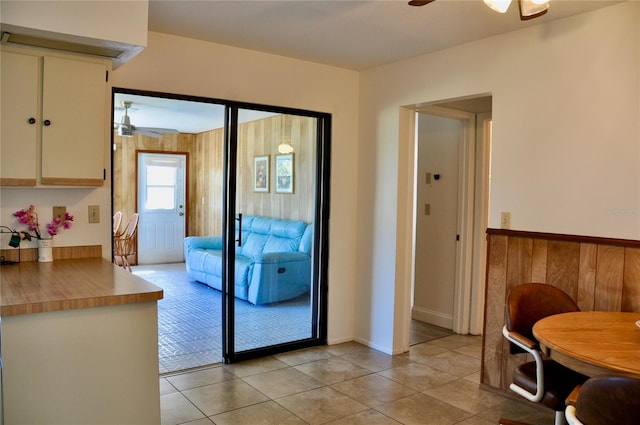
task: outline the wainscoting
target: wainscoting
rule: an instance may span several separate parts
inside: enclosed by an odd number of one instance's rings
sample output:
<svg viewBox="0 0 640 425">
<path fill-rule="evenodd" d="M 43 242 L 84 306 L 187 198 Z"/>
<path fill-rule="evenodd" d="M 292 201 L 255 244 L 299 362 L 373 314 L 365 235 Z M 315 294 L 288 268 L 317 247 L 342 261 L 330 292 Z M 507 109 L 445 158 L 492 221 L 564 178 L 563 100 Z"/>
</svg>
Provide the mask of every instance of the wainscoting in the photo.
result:
<svg viewBox="0 0 640 425">
<path fill-rule="evenodd" d="M 640 241 L 564 235 L 492 229 L 488 229 L 486 293 L 481 380 L 481 384 L 506 392 L 515 366 L 528 360 L 524 355 L 510 355 L 507 343 L 501 333 L 505 320 L 505 301 L 509 290 L 515 286 L 529 282 L 540 282 L 555 285 L 570 295 L 583 310 L 640 312 Z"/>
</svg>

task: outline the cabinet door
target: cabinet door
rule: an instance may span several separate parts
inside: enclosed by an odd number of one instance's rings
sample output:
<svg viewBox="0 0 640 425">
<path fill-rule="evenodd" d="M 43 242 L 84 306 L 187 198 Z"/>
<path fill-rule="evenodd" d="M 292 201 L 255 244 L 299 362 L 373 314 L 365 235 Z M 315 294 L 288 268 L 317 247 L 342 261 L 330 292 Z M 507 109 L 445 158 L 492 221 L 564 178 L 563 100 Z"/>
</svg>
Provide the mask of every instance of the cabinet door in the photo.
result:
<svg viewBox="0 0 640 425">
<path fill-rule="evenodd" d="M 106 139 L 106 66 L 102 64 L 55 57 L 45 56 L 43 65 L 42 154 L 42 184 L 61 185 L 82 185 L 99 186 L 103 184 L 104 177 L 104 155 Z"/>
<path fill-rule="evenodd" d="M 1 78 L 0 91 L 1 103 L 0 126 L 0 186 L 35 186 L 37 181 L 37 155 L 38 125 L 40 121 L 39 110 L 39 57 L 26 55 L 2 51 L 1 56 Z"/>
</svg>

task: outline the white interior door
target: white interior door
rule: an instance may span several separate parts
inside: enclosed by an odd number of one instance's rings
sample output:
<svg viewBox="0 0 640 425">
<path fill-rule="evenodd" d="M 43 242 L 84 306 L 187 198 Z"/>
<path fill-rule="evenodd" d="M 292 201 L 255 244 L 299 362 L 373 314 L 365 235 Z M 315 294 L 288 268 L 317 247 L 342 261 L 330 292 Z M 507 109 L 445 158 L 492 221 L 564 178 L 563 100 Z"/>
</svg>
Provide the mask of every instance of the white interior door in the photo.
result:
<svg viewBox="0 0 640 425">
<path fill-rule="evenodd" d="M 138 227 L 138 264 L 154 264 L 178 262 L 184 262 L 183 240 L 185 236 L 185 182 L 186 154 L 141 153 L 138 156 L 138 211 L 140 215 L 140 221 Z"/>
</svg>

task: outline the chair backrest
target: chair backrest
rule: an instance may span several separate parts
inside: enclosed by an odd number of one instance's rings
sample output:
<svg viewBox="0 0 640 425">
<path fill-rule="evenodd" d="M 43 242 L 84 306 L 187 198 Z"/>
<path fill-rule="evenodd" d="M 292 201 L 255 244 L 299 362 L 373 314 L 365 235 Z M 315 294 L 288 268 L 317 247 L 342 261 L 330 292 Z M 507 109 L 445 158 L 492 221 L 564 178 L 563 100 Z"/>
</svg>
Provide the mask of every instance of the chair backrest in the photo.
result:
<svg viewBox="0 0 640 425">
<path fill-rule="evenodd" d="M 138 213 L 134 213 L 130 218 L 125 229 L 122 234 L 123 237 L 128 238 L 132 237 L 135 233 L 139 220 L 139 215 Z"/>
<path fill-rule="evenodd" d="M 552 285 L 541 283 L 525 283 L 511 289 L 507 297 L 506 310 L 506 325 L 508 330 L 517 332 L 530 339 L 536 341 L 532 331 L 533 325 L 539 320 L 545 317 L 556 314 L 570 312 L 579 311 L 580 309 L 570 296 L 560 289 Z M 521 351 L 512 345 L 511 350 L 512 354 Z"/>
<path fill-rule="evenodd" d="M 255 216 L 250 216 L 244 215 L 242 221 L 242 239 L 243 243 L 242 247 L 236 249 L 236 253 L 248 257 L 252 257 L 266 253 L 275 252 L 304 252 L 309 254 L 311 250 L 311 225 L 299 220 L 292 220 Z M 235 227 L 238 228 L 238 222 Z"/>
<path fill-rule="evenodd" d="M 117 235 L 121 224 L 122 219 L 122 215 L 123 215 L 121 211 L 117 211 L 114 213 L 113 220 L 113 235 Z"/>
<path fill-rule="evenodd" d="M 640 379 L 630 377 L 613 375 L 593 377 L 587 380 L 580 389 L 575 406 L 577 418 L 585 425 L 630 425 L 639 423 L 637 414 L 640 410 Z"/>
</svg>

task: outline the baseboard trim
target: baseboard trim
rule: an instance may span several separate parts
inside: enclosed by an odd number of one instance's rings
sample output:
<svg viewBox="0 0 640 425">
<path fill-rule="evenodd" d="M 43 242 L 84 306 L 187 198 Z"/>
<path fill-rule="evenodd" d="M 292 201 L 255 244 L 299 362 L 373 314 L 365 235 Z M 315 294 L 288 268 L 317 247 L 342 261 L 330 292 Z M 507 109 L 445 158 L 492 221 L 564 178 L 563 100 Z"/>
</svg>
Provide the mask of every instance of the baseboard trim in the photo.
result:
<svg viewBox="0 0 640 425">
<path fill-rule="evenodd" d="M 412 319 L 442 327 L 448 329 L 453 329 L 453 317 L 450 315 L 446 315 L 442 313 L 414 306 L 412 309 Z"/>
</svg>

